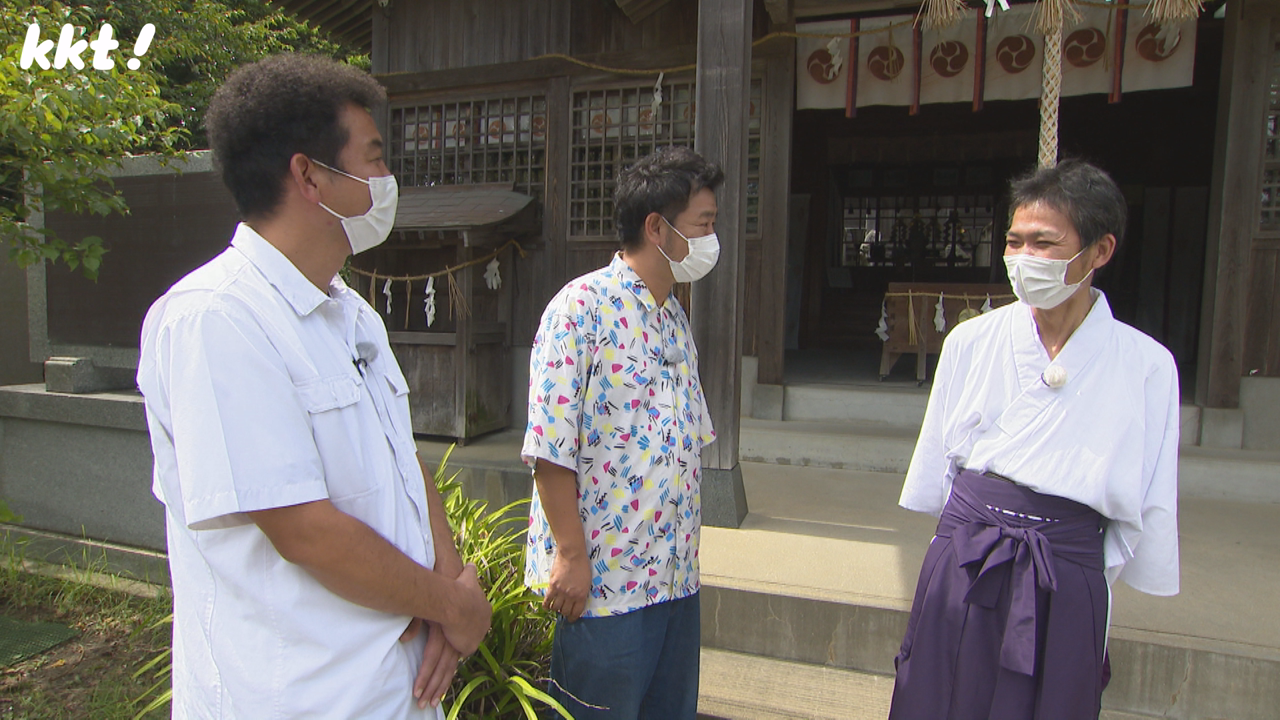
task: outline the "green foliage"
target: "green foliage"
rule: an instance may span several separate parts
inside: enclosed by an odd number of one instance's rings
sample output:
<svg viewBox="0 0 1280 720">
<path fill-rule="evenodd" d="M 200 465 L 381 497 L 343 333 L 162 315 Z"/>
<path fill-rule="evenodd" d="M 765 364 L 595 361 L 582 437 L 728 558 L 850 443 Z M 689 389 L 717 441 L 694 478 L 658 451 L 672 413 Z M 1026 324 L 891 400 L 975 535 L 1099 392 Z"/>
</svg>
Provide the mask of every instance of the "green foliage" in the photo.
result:
<svg viewBox="0 0 1280 720">
<path fill-rule="evenodd" d="M 440 461 L 434 476 L 463 561 L 474 563 L 493 608 L 492 627 L 477 651 L 460 665 L 452 687 L 448 720 L 459 718 L 538 718 L 533 703 L 549 707 L 563 717 L 573 720 L 561 705 L 535 686 L 548 674 L 554 618 L 542 608 L 541 599 L 523 585 L 524 533 L 527 527 L 526 498 L 490 512 L 487 501 L 468 499 L 456 477 L 445 470 L 452 448 Z"/>
<path fill-rule="evenodd" d="M 211 96 L 235 67 L 278 52 L 295 51 L 328 55 L 367 69 L 369 57 L 329 41 L 315 29 L 262 0 L 84 0 L 70 5 L 53 0 L 0 0 L 0 45 L 5 55 L 0 61 L 0 244 L 9 246 L 8 258 L 23 268 L 40 261 L 60 262 L 94 280 L 107 250 L 99 236 L 68 239 L 29 224 L 32 214 L 50 210 L 103 215 L 129 212 L 124 198 L 114 190 L 109 173 L 120 157 L 151 152 L 170 159 L 182 150 L 208 146 L 201 122 Z M 94 70 L 91 49 L 80 54 L 86 68 L 41 69 L 38 63 L 23 71 L 19 63 L 28 25 L 39 23 L 42 40 L 56 40 L 64 22 L 76 26 L 79 40 L 95 39 L 104 21 L 111 23 L 120 47 L 111 53 L 116 68 L 110 71 Z M 125 67 L 143 25 L 155 24 L 156 35 L 138 71 Z"/>
<path fill-rule="evenodd" d="M 172 611 L 172 601 L 167 588 L 133 582 L 106 574 L 107 562 L 105 555 L 84 550 L 78 555 L 66 554 L 57 565 L 29 561 L 27 542 L 0 532 L 0 612 L 17 619 L 61 623 L 75 628 L 82 634 L 76 650 L 53 651 L 6 669 L 0 677 L 0 717 L 16 720 L 57 720 L 88 717 L 97 720 L 127 720 L 135 715 L 129 700 L 143 688 L 129 677 L 133 666 L 169 644 L 169 634 L 155 622 Z"/>
<path fill-rule="evenodd" d="M 159 710 L 168 709 L 172 699 L 172 647 L 170 646 L 151 659 L 132 674 L 131 679 L 136 681 L 143 680 L 152 683 L 144 692 L 130 702 L 131 707 L 142 706 L 131 720 L 143 720 L 149 715 Z M 171 626 L 173 622 L 173 614 L 169 615 L 156 621 L 148 630 Z"/>
<path fill-rule="evenodd" d="M 573 720 L 571 715 L 555 700 L 536 686 L 548 673 L 554 619 L 542 606 L 541 599 L 523 585 L 523 537 L 528 518 L 522 511 L 529 500 L 517 501 L 491 512 L 486 501 L 468 499 L 455 473 L 449 474 L 447 464 L 452 446 L 433 473 L 462 560 L 476 565 L 481 585 L 486 588 L 493 610 L 491 629 L 476 653 L 461 662 L 446 702 L 448 720 L 483 718 L 487 720 L 538 720 L 535 704 L 548 707 L 567 720 Z M 167 649 L 135 672 L 134 679 L 146 678 L 153 685 L 133 703 L 141 707 L 134 720 L 167 706 L 171 699 L 171 652 Z M 172 623 L 171 615 L 158 624 Z"/>
<path fill-rule="evenodd" d="M 81 28 L 92 26 L 92 17 L 81 8 L 71 8 L 55 3 L 32 5 L 10 0 L 1 0 L 6 19 L 0 38 L 5 57 L 0 62 L 0 241 L 9 246 L 9 258 L 23 268 L 41 260 L 61 261 L 94 280 L 106 250 L 98 237 L 86 237 L 73 242 L 29 225 L 30 214 L 52 210 L 102 215 L 128 211 L 123 199 L 111 186 L 108 170 L 124 155 L 146 150 L 172 154 L 185 133 L 167 125 L 167 117 L 178 108 L 160 97 L 155 77 L 145 71 L 129 72 L 119 65 L 113 71 L 63 69 L 41 69 L 37 62 L 24 71 L 19 61 L 27 25 L 38 22 L 44 37 L 67 22 Z"/>
<path fill-rule="evenodd" d="M 121 42 L 118 62 L 132 56 L 132 44 L 145 24 L 154 23 L 157 33 L 143 61 L 157 75 L 161 97 L 174 104 L 169 116 L 171 122 L 190 133 L 184 148 L 208 148 L 202 122 L 208 103 L 215 91 L 235 68 L 275 53 L 292 51 L 324 55 L 368 70 L 369 56 L 331 41 L 314 27 L 287 14 L 275 4 L 261 0 L 80 0 L 100 23 L 109 21 Z"/>
<path fill-rule="evenodd" d="M 22 516 L 13 513 L 5 501 L 0 497 L 0 523 L 20 523 L 22 520 Z"/>
</svg>

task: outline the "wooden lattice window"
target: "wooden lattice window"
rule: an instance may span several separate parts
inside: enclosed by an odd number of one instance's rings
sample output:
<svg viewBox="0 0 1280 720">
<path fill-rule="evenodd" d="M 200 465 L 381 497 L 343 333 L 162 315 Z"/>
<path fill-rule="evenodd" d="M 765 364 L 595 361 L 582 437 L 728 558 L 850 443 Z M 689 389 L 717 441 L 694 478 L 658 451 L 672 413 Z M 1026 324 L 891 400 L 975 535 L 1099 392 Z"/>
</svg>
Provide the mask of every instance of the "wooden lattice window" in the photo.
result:
<svg viewBox="0 0 1280 720">
<path fill-rule="evenodd" d="M 694 146 L 695 88 L 692 80 L 663 82 L 663 99 L 656 116 L 653 111 L 654 89 L 650 83 L 584 90 L 574 93 L 571 107 L 572 141 L 570 164 L 569 233 L 574 240 L 616 241 L 612 198 L 617 175 L 621 170 L 659 147 L 670 145 Z M 752 84 L 748 137 L 747 196 L 746 235 L 759 235 L 759 179 L 761 168 L 761 139 L 762 82 L 756 79 Z"/>
<path fill-rule="evenodd" d="M 1269 99 L 1263 160 L 1260 205 L 1260 230 L 1266 232 L 1280 232 L 1280 42 L 1278 42 L 1273 53 L 1273 62 L 1269 92 Z"/>
<path fill-rule="evenodd" d="M 390 168 L 403 186 L 422 186 L 493 183 L 512 183 L 514 189 L 540 199 L 544 197 L 547 127 L 546 99 L 544 95 L 523 95 L 480 99 L 401 105 L 390 110 Z"/>
</svg>

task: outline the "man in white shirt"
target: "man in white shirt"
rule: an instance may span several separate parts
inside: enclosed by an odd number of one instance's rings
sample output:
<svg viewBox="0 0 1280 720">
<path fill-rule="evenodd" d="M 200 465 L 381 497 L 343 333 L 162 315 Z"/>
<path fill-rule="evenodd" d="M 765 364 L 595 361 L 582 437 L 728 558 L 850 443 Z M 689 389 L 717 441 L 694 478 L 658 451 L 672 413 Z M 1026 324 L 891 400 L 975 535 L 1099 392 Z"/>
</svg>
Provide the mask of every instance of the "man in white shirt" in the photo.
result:
<svg viewBox="0 0 1280 720">
<path fill-rule="evenodd" d="M 462 566 L 436 489 L 419 462 L 410 428 L 406 386 L 377 313 L 336 275 L 349 255 L 383 242 L 394 223 L 397 189 L 383 159 L 382 140 L 368 109 L 385 101 L 385 93 L 367 73 L 326 59 L 281 54 L 238 69 L 211 101 L 206 122 L 217 166 L 244 217 L 227 250 L 177 283 L 151 307 L 143 327 L 138 383 L 143 393 L 155 460 L 153 492 L 165 504 L 174 599 L 173 716 L 180 718 L 442 718 L 438 704 L 462 656 L 474 651 L 488 629 L 491 611 L 472 566 Z"/>
<path fill-rule="evenodd" d="M 1157 595 L 1176 595 L 1179 585 L 1176 484 L 1179 413 L 1178 374 L 1171 354 L 1151 338 L 1113 318 L 1104 293 L 1091 287 L 1093 273 L 1109 262 L 1124 234 L 1127 204 L 1115 183 L 1100 169 L 1079 161 L 1067 161 L 1014 182 L 1012 192 L 1013 217 L 1006 238 L 1005 260 L 1013 289 L 1020 301 L 959 324 L 944 343 L 925 418 L 899 502 L 905 508 L 940 515 L 938 529 L 924 561 L 897 668 L 891 720 L 960 720 L 1095 719 L 1100 710 L 1111 583 L 1119 577 L 1138 590 Z"/>
<path fill-rule="evenodd" d="M 534 468 L 535 488 L 530 514 L 525 580 L 557 614 L 551 671 L 554 695 L 578 718 L 693 720 L 696 714 L 700 644 L 698 547 L 700 535 L 700 449 L 714 440 L 688 320 L 673 291 L 675 282 L 694 282 L 711 270 L 718 258 L 715 189 L 724 177 L 719 168 L 687 148 L 668 146 L 620 173 L 613 200 L 622 249 L 607 266 L 570 282 L 548 303 L 530 357 L 529 419 L 521 456 Z"/>
</svg>

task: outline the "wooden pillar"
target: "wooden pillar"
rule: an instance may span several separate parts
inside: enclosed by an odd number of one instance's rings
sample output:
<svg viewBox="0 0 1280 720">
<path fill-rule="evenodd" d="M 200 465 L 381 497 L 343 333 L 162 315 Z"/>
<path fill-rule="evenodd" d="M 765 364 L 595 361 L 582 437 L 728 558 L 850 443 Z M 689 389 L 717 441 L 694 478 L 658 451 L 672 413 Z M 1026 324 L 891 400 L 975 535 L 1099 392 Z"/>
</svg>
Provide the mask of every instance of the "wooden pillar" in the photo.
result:
<svg viewBox="0 0 1280 720">
<path fill-rule="evenodd" d="M 1236 0 L 1227 4 L 1209 215 L 1210 230 L 1207 247 L 1196 397 L 1197 405 L 1230 409 L 1239 406 L 1240 379 L 1242 374 L 1250 271 L 1250 249 L 1259 224 L 1259 188 L 1272 54 L 1274 50 L 1273 22 L 1280 16 L 1275 0 Z"/>
<path fill-rule="evenodd" d="M 795 89 L 795 40 L 789 40 L 786 53 L 772 56 L 767 60 L 765 69 L 763 121 L 761 137 L 764 167 L 760 177 L 761 229 L 760 292 L 757 332 L 759 368 L 758 384 L 782 386 L 784 376 L 786 289 L 786 277 L 791 166 L 790 158 Z"/>
<path fill-rule="evenodd" d="M 751 66 L 752 3 L 746 0 L 699 0 L 696 90 L 695 150 L 724 168 L 725 182 L 717 194 L 718 206 L 716 229 L 722 247 L 718 266 L 705 278 L 692 285 L 692 324 L 700 359 L 700 373 L 718 440 L 702 450 L 702 514 L 704 525 L 738 527 L 748 511 L 739 462 L 740 401 L 745 269 L 745 218 L 747 131 Z"/>
</svg>

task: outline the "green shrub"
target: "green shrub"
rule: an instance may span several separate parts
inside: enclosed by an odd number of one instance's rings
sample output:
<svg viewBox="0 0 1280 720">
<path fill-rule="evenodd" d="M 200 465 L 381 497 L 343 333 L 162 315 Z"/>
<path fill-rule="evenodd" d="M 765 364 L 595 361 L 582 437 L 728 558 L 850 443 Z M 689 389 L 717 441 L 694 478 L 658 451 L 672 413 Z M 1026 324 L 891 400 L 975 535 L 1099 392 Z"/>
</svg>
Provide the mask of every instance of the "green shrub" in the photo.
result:
<svg viewBox="0 0 1280 720">
<path fill-rule="evenodd" d="M 554 616 L 542 607 L 541 598 L 523 586 L 523 560 L 528 498 L 489 512 L 488 502 L 467 498 L 455 473 L 448 475 L 446 469 L 452 446 L 440 462 L 434 476 L 463 561 L 474 563 L 493 608 L 492 627 L 476 653 L 460 664 L 452 688 L 448 718 L 525 718 L 535 720 L 534 701 L 549 707 L 564 718 L 573 718 L 562 706 L 534 685 L 548 675 Z"/>
<path fill-rule="evenodd" d="M 435 469 L 434 480 L 442 495 L 444 507 L 463 561 L 474 563 L 493 608 L 492 626 L 477 652 L 460 663 L 450 692 L 445 699 L 448 720 L 479 718 L 501 720 L 522 718 L 536 720 L 535 703 L 550 708 L 562 717 L 572 720 L 572 716 L 556 701 L 536 686 L 548 675 L 554 617 L 542 608 L 541 599 L 523 585 L 524 534 L 528 517 L 523 511 L 530 500 L 522 499 L 490 512 L 487 502 L 468 498 L 457 479 L 458 473 L 449 474 L 447 466 L 452 446 Z M 138 720 L 171 701 L 170 651 L 166 650 L 136 672 L 134 678 L 150 674 L 155 684 L 134 703 L 145 704 L 134 720 Z M 172 616 L 160 622 L 172 623 Z"/>
</svg>

